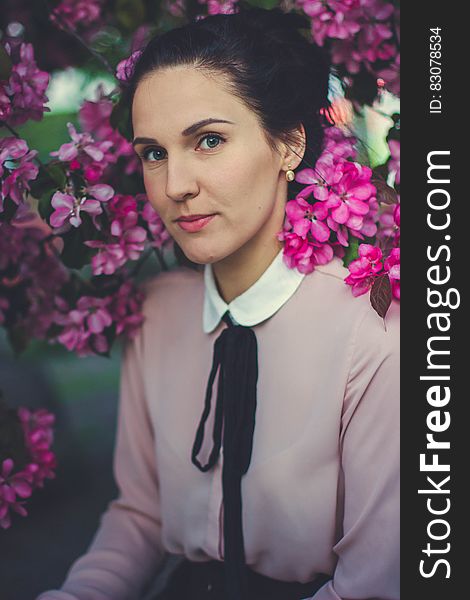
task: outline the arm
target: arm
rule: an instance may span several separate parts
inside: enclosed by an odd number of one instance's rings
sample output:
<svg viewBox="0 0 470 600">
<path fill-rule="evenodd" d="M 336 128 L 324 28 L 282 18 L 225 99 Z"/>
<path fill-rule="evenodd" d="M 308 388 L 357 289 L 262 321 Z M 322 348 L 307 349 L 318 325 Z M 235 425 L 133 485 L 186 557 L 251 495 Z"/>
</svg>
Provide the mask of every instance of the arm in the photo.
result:
<svg viewBox="0 0 470 600">
<path fill-rule="evenodd" d="M 399 587 L 399 334 L 399 310 L 397 304 L 393 303 L 386 318 L 387 332 L 381 321 L 370 307 L 358 329 L 344 401 L 340 442 L 342 462 L 342 484 L 344 488 L 344 504 L 343 527 L 340 539 L 333 549 L 339 558 L 333 578 L 314 595 L 312 600 L 398 600 L 400 596 Z"/>
<path fill-rule="evenodd" d="M 160 539 L 161 527 L 159 504 L 159 492 L 152 427 L 145 400 L 145 395 L 141 371 L 142 363 L 142 329 L 135 339 L 127 342 L 124 350 L 121 368 L 120 398 L 117 434 L 114 456 L 114 474 L 119 492 L 117 499 L 113 500 L 101 518 L 100 526 L 87 552 L 73 564 L 60 591 L 47 591 L 40 595 L 36 600 L 137 600 L 143 587 L 156 572 L 165 555 Z"/>
</svg>

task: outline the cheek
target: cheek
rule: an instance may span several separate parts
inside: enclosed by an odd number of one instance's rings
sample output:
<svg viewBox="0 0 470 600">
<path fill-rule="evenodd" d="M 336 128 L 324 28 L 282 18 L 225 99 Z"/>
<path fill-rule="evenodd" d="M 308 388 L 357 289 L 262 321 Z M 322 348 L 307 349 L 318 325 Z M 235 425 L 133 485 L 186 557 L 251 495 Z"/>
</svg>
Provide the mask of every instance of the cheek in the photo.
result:
<svg viewBox="0 0 470 600">
<path fill-rule="evenodd" d="M 143 173 L 143 180 L 146 194 L 151 205 L 161 218 L 165 220 L 165 212 L 168 205 L 162 194 L 162 185 L 158 178 L 151 173 Z"/>
<path fill-rule="evenodd" d="M 238 212 L 248 213 L 253 217 L 262 219 L 268 216 L 274 205 L 277 196 L 278 174 L 275 163 L 271 155 L 262 152 L 255 160 L 248 161 L 243 164 L 239 164 L 232 174 L 232 189 L 237 200 L 236 206 Z"/>
</svg>

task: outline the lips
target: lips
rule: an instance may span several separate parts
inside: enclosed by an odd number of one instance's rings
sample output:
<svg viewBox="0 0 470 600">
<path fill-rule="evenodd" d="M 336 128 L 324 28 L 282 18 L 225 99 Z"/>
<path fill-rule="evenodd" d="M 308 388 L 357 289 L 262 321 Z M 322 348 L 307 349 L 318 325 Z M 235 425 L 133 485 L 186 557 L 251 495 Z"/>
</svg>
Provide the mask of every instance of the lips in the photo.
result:
<svg viewBox="0 0 470 600">
<path fill-rule="evenodd" d="M 198 215 L 184 216 L 181 217 L 175 220 L 178 222 L 190 222 L 209 217 L 209 216 L 213 216 L 213 214 L 196 214 Z"/>
<path fill-rule="evenodd" d="M 182 229 L 186 232 L 192 233 L 197 232 L 201 230 L 216 217 L 216 213 L 211 215 L 191 215 L 191 217 L 186 217 L 180 218 L 176 221 L 181 229 Z"/>
</svg>

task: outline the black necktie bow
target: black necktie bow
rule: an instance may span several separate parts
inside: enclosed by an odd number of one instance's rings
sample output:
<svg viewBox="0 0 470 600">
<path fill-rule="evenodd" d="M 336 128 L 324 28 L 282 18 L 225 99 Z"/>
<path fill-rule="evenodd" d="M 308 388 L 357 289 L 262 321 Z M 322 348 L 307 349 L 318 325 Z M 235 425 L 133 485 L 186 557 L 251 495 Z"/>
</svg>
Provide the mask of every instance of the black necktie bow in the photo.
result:
<svg viewBox="0 0 470 600">
<path fill-rule="evenodd" d="M 233 324 L 227 311 L 222 318 L 228 327 L 223 330 L 214 345 L 213 361 L 206 392 L 204 409 L 198 427 L 192 451 L 192 462 L 203 472 L 210 470 L 217 462 L 223 443 L 223 458 L 222 481 L 224 512 L 224 546 L 225 600 L 246 600 L 246 568 L 242 521 L 241 477 L 247 472 L 251 459 L 256 408 L 256 390 L 258 375 L 257 342 L 255 333 L 251 328 Z M 213 446 L 207 463 L 203 466 L 197 458 L 204 439 L 204 427 L 211 410 L 212 389 L 217 372 L 219 372 L 213 431 Z"/>
</svg>

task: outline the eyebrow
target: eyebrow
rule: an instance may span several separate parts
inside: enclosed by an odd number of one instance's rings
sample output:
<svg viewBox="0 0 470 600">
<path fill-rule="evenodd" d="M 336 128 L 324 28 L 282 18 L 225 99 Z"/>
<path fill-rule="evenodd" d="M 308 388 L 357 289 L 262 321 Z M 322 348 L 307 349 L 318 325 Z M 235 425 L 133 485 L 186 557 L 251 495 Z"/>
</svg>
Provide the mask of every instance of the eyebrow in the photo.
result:
<svg viewBox="0 0 470 600">
<path fill-rule="evenodd" d="M 235 124 L 231 121 L 222 119 L 214 118 L 206 118 L 195 123 L 190 126 L 182 131 L 181 135 L 186 137 L 191 135 L 201 128 L 207 125 L 215 123 L 222 123 Z M 140 144 L 158 143 L 156 139 L 147 137 L 137 137 L 132 141 L 133 146 Z"/>
</svg>

